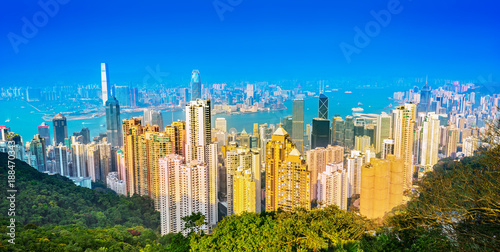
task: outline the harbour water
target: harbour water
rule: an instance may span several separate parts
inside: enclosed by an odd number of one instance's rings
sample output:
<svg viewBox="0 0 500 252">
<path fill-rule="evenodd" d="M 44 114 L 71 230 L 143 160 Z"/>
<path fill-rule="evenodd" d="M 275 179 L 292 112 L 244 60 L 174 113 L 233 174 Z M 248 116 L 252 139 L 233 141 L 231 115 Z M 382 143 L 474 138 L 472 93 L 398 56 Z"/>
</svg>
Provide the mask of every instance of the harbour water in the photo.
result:
<svg viewBox="0 0 500 252">
<path fill-rule="evenodd" d="M 363 113 L 379 113 L 383 111 L 389 112 L 388 105 L 394 101 L 388 99 L 397 90 L 389 89 L 351 89 L 352 93 L 346 93 L 342 91 L 327 92 L 326 94 L 329 98 L 329 119 L 338 114 L 343 117 L 353 114 L 351 108 L 360 107 L 357 103 L 362 102 Z M 11 128 L 12 131 L 22 136 L 24 142 L 30 141 L 37 132 L 37 128 L 43 121 L 43 114 L 23 101 L 0 101 L 0 125 L 5 125 Z M 254 123 L 264 124 L 262 123 L 275 124 L 280 123 L 283 117 L 288 115 L 292 115 L 292 101 L 290 100 L 285 102 L 286 110 L 265 112 L 238 114 L 218 114 L 212 116 L 212 125 L 216 117 L 224 117 L 227 121 L 227 129 L 235 128 L 239 132 L 244 129 L 251 134 Z M 68 121 L 68 135 L 71 135 L 85 127 L 89 128 L 92 137 L 99 135 L 100 132 L 106 132 L 106 127 L 100 125 L 106 125 L 106 119 L 103 115 L 102 117 L 96 118 Z M 305 124 L 310 124 L 314 118 L 318 116 L 318 97 L 312 97 L 305 100 Z M 185 116 L 184 111 L 176 111 L 172 112 L 163 112 L 164 125 L 168 125 L 174 120 L 185 120 Z M 142 116 L 143 112 L 134 112 L 132 113 L 121 113 L 121 119 L 128 118 L 135 116 Z M 50 126 L 52 138 L 52 121 L 45 121 Z M 65 108 L 60 108 L 62 112 Z"/>
</svg>

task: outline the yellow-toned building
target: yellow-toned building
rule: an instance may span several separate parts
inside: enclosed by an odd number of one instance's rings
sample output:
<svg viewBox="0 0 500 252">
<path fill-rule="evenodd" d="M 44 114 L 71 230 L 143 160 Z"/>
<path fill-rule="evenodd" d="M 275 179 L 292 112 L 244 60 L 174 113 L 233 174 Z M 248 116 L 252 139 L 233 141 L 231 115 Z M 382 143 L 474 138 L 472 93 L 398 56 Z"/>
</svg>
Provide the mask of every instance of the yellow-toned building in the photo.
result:
<svg viewBox="0 0 500 252">
<path fill-rule="evenodd" d="M 404 171 L 403 169 L 404 176 L 403 180 L 404 190 L 407 190 L 411 188 L 413 179 L 413 149 L 414 127 L 416 119 L 416 105 L 413 103 L 407 103 L 393 110 L 394 122 L 394 131 L 393 135 L 395 142 L 394 149 L 394 153 L 396 157 L 403 159 L 404 165 Z"/>
<path fill-rule="evenodd" d="M 394 207 L 404 203 L 403 194 L 404 168 L 404 160 L 393 155 L 388 155 L 386 159 L 371 159 L 369 163 L 363 165 L 361 172 L 361 184 L 360 207 L 360 213 L 370 219 L 383 218 L 386 213 L 392 210 Z"/>
<path fill-rule="evenodd" d="M 147 153 L 148 195 L 152 198 L 154 202 L 155 210 L 160 211 L 160 200 L 159 163 L 159 159 L 164 157 L 167 155 L 172 153 L 172 145 L 169 137 L 165 133 L 153 132 L 146 132 L 145 134 Z"/>
<path fill-rule="evenodd" d="M 226 164 L 227 188 L 227 215 L 238 214 L 245 211 L 250 212 L 261 212 L 261 192 L 260 155 L 258 149 L 250 149 L 246 147 L 239 147 L 232 150 L 227 151 L 225 160 Z"/>
<path fill-rule="evenodd" d="M 266 211 L 276 211 L 280 208 L 285 211 L 289 211 L 297 207 L 302 207 L 310 210 L 310 171 L 308 171 L 306 164 L 289 135 L 281 126 L 274 133 L 266 146 L 265 172 L 266 174 Z"/>
<path fill-rule="evenodd" d="M 256 182 L 253 175 L 251 169 L 244 169 L 241 167 L 233 174 L 233 210 L 234 214 L 240 214 L 244 212 L 256 212 Z"/>
</svg>

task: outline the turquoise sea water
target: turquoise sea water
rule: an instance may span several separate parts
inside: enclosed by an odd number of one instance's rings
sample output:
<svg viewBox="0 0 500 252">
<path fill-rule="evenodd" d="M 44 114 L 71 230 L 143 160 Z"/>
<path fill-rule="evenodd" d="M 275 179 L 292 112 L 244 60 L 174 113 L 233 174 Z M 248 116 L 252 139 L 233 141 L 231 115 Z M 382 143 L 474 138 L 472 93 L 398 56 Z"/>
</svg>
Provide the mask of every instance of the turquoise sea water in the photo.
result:
<svg viewBox="0 0 500 252">
<path fill-rule="evenodd" d="M 389 109 L 383 109 L 393 101 L 386 98 L 391 97 L 395 90 L 391 89 L 352 89 L 352 94 L 345 94 L 344 91 L 337 91 L 326 93 L 329 98 L 329 118 L 337 114 L 343 117 L 352 114 L 351 108 L 358 107 L 358 102 L 363 103 L 364 113 L 379 113 L 383 111 L 389 111 Z M 11 128 L 12 131 L 22 136 L 24 142 L 30 141 L 37 132 L 37 128 L 44 120 L 42 119 L 43 115 L 25 102 L 21 101 L 0 101 L 0 125 L 5 125 Z M 227 129 L 235 128 L 238 132 L 245 128 L 247 132 L 251 133 L 254 123 L 264 124 L 262 123 L 275 124 L 280 122 L 283 117 L 292 114 L 292 101 L 285 101 L 286 110 L 243 114 L 219 114 L 211 116 L 213 121 L 217 117 L 224 117 L 227 121 Z M 73 132 L 79 131 L 84 127 L 89 128 L 92 137 L 96 136 L 101 132 L 105 132 L 106 128 L 99 125 L 106 125 L 105 116 L 91 119 L 68 121 L 68 135 L 72 135 Z M 313 118 L 318 117 L 318 97 L 312 97 L 305 100 L 305 124 L 310 124 Z M 184 120 L 185 116 L 183 111 L 176 111 L 172 112 L 163 112 L 164 125 L 170 124 L 174 120 Z M 121 119 L 133 116 L 142 116 L 143 112 L 136 112 L 132 113 L 121 113 Z M 44 122 L 50 126 L 51 136 L 53 138 L 52 127 L 52 122 Z M 65 108 L 59 108 L 63 111 Z"/>
</svg>

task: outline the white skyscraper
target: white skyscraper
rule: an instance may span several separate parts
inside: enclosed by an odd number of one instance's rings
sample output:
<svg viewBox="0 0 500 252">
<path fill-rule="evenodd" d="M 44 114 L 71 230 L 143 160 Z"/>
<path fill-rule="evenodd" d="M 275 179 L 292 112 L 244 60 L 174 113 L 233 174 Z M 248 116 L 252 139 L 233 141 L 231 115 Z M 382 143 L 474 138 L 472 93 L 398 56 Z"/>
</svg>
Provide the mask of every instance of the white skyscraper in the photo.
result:
<svg viewBox="0 0 500 252">
<path fill-rule="evenodd" d="M 214 226 L 217 222 L 218 218 L 217 181 L 218 166 L 217 143 L 211 143 L 211 115 L 210 100 L 204 100 L 198 99 L 195 101 L 191 101 L 186 106 L 186 163 L 190 163 L 194 160 L 202 162 L 208 166 L 209 179 L 207 181 L 209 189 L 209 198 L 210 206 L 207 214 L 206 219 L 210 226 Z"/>
<path fill-rule="evenodd" d="M 209 178 L 207 165 L 202 162 L 194 161 L 186 165 L 183 157 L 175 154 L 170 154 L 163 158 L 159 159 L 160 195 L 161 234 L 164 235 L 170 233 L 182 232 L 186 236 L 190 230 L 184 230 L 184 222 L 182 218 L 198 212 L 199 212 L 207 217 L 209 209 L 208 180 Z M 207 233 L 208 227 L 203 224 L 202 229 Z"/>
<path fill-rule="evenodd" d="M 227 133 L 227 123 L 225 118 L 223 118 L 219 117 L 221 118 L 216 118 L 215 123 L 215 128 L 225 133 Z"/>
<path fill-rule="evenodd" d="M 438 115 L 430 115 L 425 118 L 423 124 L 422 140 L 421 151 L 421 165 L 427 170 L 431 168 L 436 164 L 438 160 L 438 156 L 440 132 L 440 123 Z"/>
<path fill-rule="evenodd" d="M 343 162 L 335 164 L 331 163 L 326 165 L 326 170 L 318 175 L 318 192 L 317 196 L 318 200 L 324 203 L 323 207 L 324 206 L 333 205 L 337 205 L 340 209 L 347 210 L 348 187 L 347 174 L 343 166 Z"/>
<path fill-rule="evenodd" d="M 72 162 L 73 172 L 72 176 L 79 177 L 88 177 L 86 166 L 86 158 L 85 147 L 82 143 L 76 142 L 71 145 L 71 146 L 73 153 L 72 158 Z"/>
<path fill-rule="evenodd" d="M 108 74 L 107 68 L 107 64 L 105 63 L 101 63 L 101 74 L 102 90 L 102 94 L 103 106 L 107 105 L 106 104 L 106 102 L 111 95 L 111 89 Z"/>
</svg>

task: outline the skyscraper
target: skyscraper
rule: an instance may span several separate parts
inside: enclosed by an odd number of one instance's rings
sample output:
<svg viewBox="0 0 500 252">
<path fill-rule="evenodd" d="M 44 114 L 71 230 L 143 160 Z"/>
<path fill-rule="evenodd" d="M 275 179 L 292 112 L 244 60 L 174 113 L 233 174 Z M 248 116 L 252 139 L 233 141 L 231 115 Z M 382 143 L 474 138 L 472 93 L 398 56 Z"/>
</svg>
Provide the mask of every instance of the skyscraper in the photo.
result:
<svg viewBox="0 0 500 252">
<path fill-rule="evenodd" d="M 194 101 L 202 98 L 201 95 L 201 83 L 200 74 L 198 70 L 194 70 L 192 71 L 191 82 L 191 101 Z"/>
<path fill-rule="evenodd" d="M 399 107 L 393 111 L 394 119 L 394 132 L 393 136 L 395 141 L 394 152 L 396 157 L 403 159 L 404 166 L 403 175 L 404 173 L 403 184 L 405 190 L 410 189 L 412 184 L 413 170 L 413 146 L 414 126 L 416 118 L 416 105 L 412 103 L 408 103 Z"/>
<path fill-rule="evenodd" d="M 54 136 L 53 141 L 54 141 L 53 145 L 56 146 L 60 143 L 64 143 L 64 138 L 68 138 L 67 127 L 67 121 L 65 117 L 65 116 L 60 113 L 59 113 L 53 117 L 53 126 Z"/>
<path fill-rule="evenodd" d="M 326 171 L 327 164 L 332 163 L 339 163 L 343 161 L 344 148 L 339 146 L 332 146 L 328 145 L 326 148 L 320 147 L 310 150 L 306 152 L 306 158 L 307 168 L 310 173 L 310 201 L 317 199 L 318 195 L 318 175 Z"/>
<path fill-rule="evenodd" d="M 395 141 L 392 139 L 384 139 L 382 146 L 381 158 L 383 159 L 387 159 L 388 155 L 394 155 L 394 151 Z"/>
<path fill-rule="evenodd" d="M 287 131 L 290 135 L 293 135 L 293 120 L 292 116 L 285 116 L 282 121 L 282 126 L 286 132 Z"/>
<path fill-rule="evenodd" d="M 314 118 L 313 121 L 312 129 L 311 142 L 311 149 L 314 149 L 318 147 L 327 147 L 330 143 L 330 120 L 321 118 Z"/>
<path fill-rule="evenodd" d="M 296 207 L 303 207 L 310 210 L 310 173 L 307 169 L 305 162 L 286 131 L 280 126 L 272 136 L 272 139 L 266 144 L 266 211 L 276 211 L 281 208 L 282 210 L 289 211 Z"/>
<path fill-rule="evenodd" d="M 122 138 L 123 140 L 122 133 L 122 123 L 120 119 L 120 108 L 118 100 L 114 97 L 110 97 L 107 101 L 105 111 L 106 109 L 106 120 L 107 134 L 108 142 L 114 147 L 118 146 L 118 147 L 123 145 Z"/>
<path fill-rule="evenodd" d="M 81 143 L 77 142 L 71 144 L 72 154 L 72 164 L 73 172 L 70 176 L 77 177 L 87 177 L 89 176 L 87 172 L 86 159 L 85 147 L 86 146 Z"/>
<path fill-rule="evenodd" d="M 439 143 L 440 123 L 438 115 L 431 115 L 424 118 L 423 126 L 422 139 L 420 164 L 426 170 L 430 169 L 437 163 L 438 159 Z"/>
<path fill-rule="evenodd" d="M 45 139 L 40 137 L 39 135 L 35 135 L 30 144 L 30 149 L 31 155 L 35 156 L 36 160 L 36 167 L 33 168 L 36 168 L 39 172 L 43 172 L 46 171 L 47 167 L 46 146 Z"/>
<path fill-rule="evenodd" d="M 345 121 L 345 125 L 344 144 L 344 148 L 345 146 L 348 150 L 352 150 L 354 147 L 354 120 L 352 116 L 346 116 Z"/>
<path fill-rule="evenodd" d="M 319 111 L 318 109 L 319 114 L 318 117 L 324 119 L 328 119 L 328 97 L 322 93 L 319 96 Z"/>
<path fill-rule="evenodd" d="M 192 101 L 186 105 L 186 162 L 189 163 L 194 160 L 200 161 L 206 163 L 208 166 L 208 192 L 209 206 L 207 220 L 210 226 L 215 225 L 218 220 L 217 179 L 218 168 L 217 143 L 212 143 L 211 132 L 211 115 L 210 100 L 205 100 L 197 99 L 196 101 Z"/>
<path fill-rule="evenodd" d="M 38 134 L 40 137 L 45 139 L 45 143 L 50 143 L 50 134 L 49 125 L 46 125 L 45 122 L 41 122 L 43 123 L 39 126 L 38 127 Z"/>
<path fill-rule="evenodd" d="M 384 140 L 387 139 L 391 138 L 391 117 L 387 114 L 383 112 L 382 114 L 377 117 L 376 139 L 376 152 L 378 153 L 382 151 L 382 145 Z"/>
<path fill-rule="evenodd" d="M 56 172 L 63 176 L 69 176 L 68 161 L 69 155 L 67 149 L 67 148 L 64 144 L 60 143 L 59 144 L 59 145 L 54 147 L 55 154 Z"/>
<path fill-rule="evenodd" d="M 341 146 L 345 146 L 344 142 L 345 138 L 345 123 L 343 119 L 339 116 L 337 116 L 332 119 L 332 144 L 335 145 Z"/>
<path fill-rule="evenodd" d="M 304 151 L 304 116 L 304 100 L 302 99 L 295 99 L 293 100 L 292 123 L 292 140 L 293 142 L 296 146 L 299 151 L 299 152 L 303 153 Z"/>
<path fill-rule="evenodd" d="M 227 124 L 226 119 L 222 117 L 218 117 L 217 119 L 216 117 L 215 124 L 215 128 L 225 133 L 227 132 Z"/>
<path fill-rule="evenodd" d="M 111 88 L 109 80 L 107 65 L 106 63 L 101 63 L 101 76 L 102 94 L 103 106 L 106 106 L 106 103 L 109 98 L 111 95 Z"/>
</svg>

